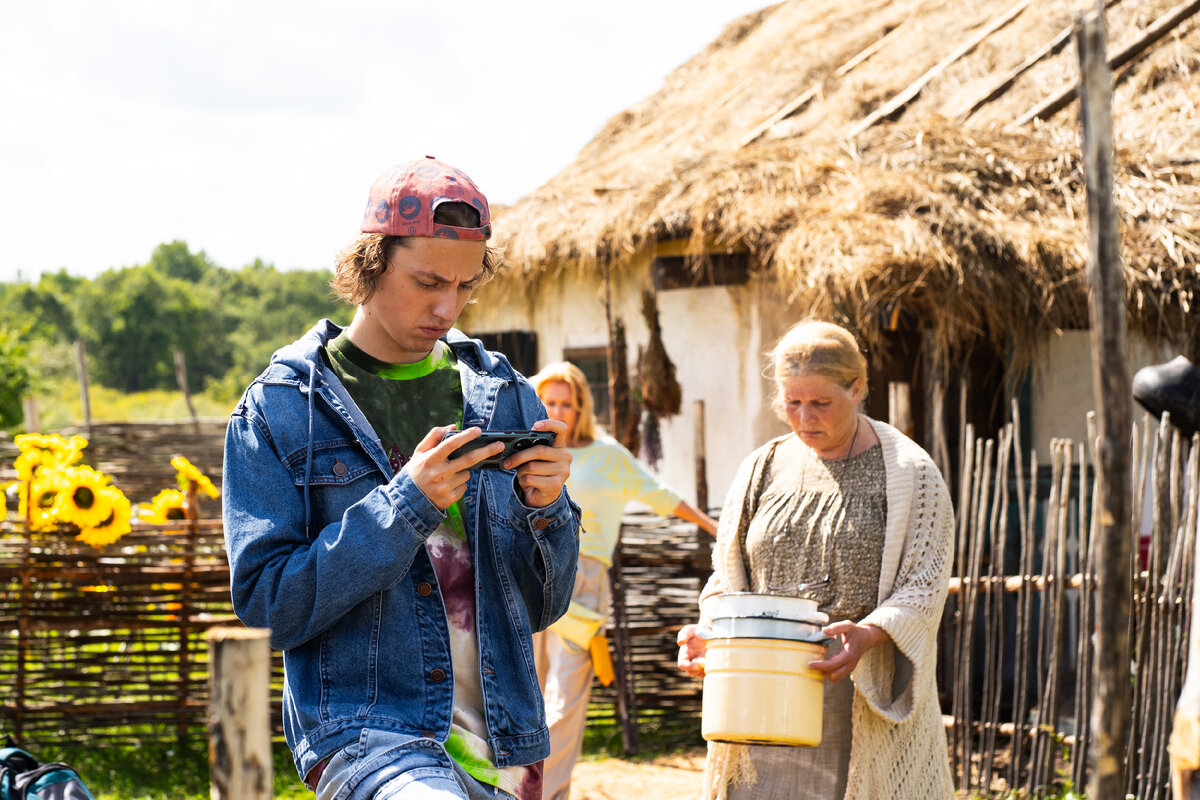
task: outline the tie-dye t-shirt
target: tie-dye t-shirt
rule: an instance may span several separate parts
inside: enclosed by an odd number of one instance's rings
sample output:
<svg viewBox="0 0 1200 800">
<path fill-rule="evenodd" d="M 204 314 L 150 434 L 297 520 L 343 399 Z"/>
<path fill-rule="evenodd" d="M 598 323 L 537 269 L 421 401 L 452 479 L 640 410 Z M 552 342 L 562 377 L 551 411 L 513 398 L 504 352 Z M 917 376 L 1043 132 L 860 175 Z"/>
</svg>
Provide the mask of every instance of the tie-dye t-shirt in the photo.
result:
<svg viewBox="0 0 1200 800">
<path fill-rule="evenodd" d="M 454 677 L 454 707 L 450 733 L 445 745 L 448 754 L 478 781 L 497 787 L 522 800 L 540 800 L 541 765 L 496 768 L 487 740 L 475 621 L 474 572 L 471 547 L 458 502 L 447 510 L 445 521 L 429 536 L 426 546 L 436 574 L 447 617 Z M 395 472 L 407 463 L 416 446 L 433 427 L 461 423 L 462 403 L 461 382 L 452 350 L 440 341 L 425 359 L 417 363 L 392 365 L 373 358 L 354 345 L 344 332 L 327 345 L 327 359 L 378 435 Z"/>
</svg>

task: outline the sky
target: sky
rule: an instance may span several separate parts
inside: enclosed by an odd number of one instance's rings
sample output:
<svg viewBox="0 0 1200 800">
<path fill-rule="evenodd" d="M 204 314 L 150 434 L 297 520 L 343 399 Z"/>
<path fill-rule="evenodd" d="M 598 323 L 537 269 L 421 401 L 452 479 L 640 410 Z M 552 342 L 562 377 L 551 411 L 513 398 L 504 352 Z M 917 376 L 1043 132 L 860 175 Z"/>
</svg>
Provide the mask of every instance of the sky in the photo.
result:
<svg viewBox="0 0 1200 800">
<path fill-rule="evenodd" d="M 17 0 L 0 4 L 0 281 L 32 280 L 59 269 L 91 279 L 105 270 L 146 263 L 156 245 L 181 239 L 220 266 L 236 269 L 258 258 L 281 269 L 324 269 L 354 236 L 372 179 L 393 163 L 432 154 L 466 171 L 495 204 L 511 203 L 542 185 L 572 160 L 613 115 L 658 90 L 669 72 L 715 39 L 728 23 L 770 0 L 490 0 L 431 1 L 385 0 Z"/>
</svg>

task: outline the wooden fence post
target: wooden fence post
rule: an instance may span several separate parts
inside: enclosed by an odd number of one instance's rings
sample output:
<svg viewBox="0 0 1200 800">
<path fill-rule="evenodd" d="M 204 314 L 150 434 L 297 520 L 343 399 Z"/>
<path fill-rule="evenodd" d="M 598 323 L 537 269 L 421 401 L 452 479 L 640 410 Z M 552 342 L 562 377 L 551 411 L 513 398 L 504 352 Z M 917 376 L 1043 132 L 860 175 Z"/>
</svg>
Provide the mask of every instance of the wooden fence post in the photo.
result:
<svg viewBox="0 0 1200 800">
<path fill-rule="evenodd" d="M 75 342 L 77 369 L 80 385 L 83 422 L 89 440 L 92 436 L 90 398 L 85 347 L 83 341 L 80 339 Z"/>
<path fill-rule="evenodd" d="M 210 696 L 208 721 L 211 800 L 269 800 L 273 793 L 273 773 L 270 730 L 270 666 L 269 631 L 261 629 L 222 627 L 208 631 Z"/>
<path fill-rule="evenodd" d="M 1080 89 L 1082 134 L 1089 219 L 1089 298 L 1094 392 L 1098 418 L 1097 499 L 1098 523 L 1096 593 L 1096 652 L 1114 656 L 1097 660 L 1095 710 L 1091 722 L 1090 772 L 1087 795 L 1092 800 L 1122 800 L 1126 795 L 1126 749 L 1130 727 L 1130 612 L 1132 595 L 1130 501 L 1131 394 L 1125 354 L 1125 290 L 1119 250 L 1118 216 L 1115 208 L 1111 119 L 1112 79 L 1105 57 L 1106 39 L 1102 1 L 1097 8 L 1077 19 L 1075 34 L 1081 74 Z"/>
<path fill-rule="evenodd" d="M 183 562 L 178 619 L 178 655 L 179 683 L 177 691 L 177 735 L 181 743 L 186 739 L 188 730 L 186 709 L 191 692 L 193 659 L 192 620 L 195 615 L 194 603 L 195 593 L 195 565 L 198 546 L 198 526 L 199 518 L 196 481 L 189 479 L 186 494 L 186 513 L 188 525 L 186 536 L 186 551 L 183 556 Z"/>
<path fill-rule="evenodd" d="M 199 422 L 194 407 L 188 384 L 186 363 L 183 351 L 174 351 L 174 361 L 177 383 L 184 397 L 189 414 L 192 421 L 194 433 L 199 434 Z"/>
<path fill-rule="evenodd" d="M 1200 635 L 1195 626 L 1190 626 L 1189 634 L 1186 676 L 1174 714 L 1173 724 L 1169 742 L 1170 770 L 1172 793 L 1175 800 L 1200 800 L 1200 704 Z M 1198 496 L 1200 492 L 1200 477 L 1197 473 L 1200 436 L 1193 438 L 1189 468 L 1190 486 L 1185 495 L 1186 503 L 1185 525 L 1195 533 L 1198 526 Z M 1193 610 L 1200 609 L 1200 580 L 1193 584 L 1191 605 Z M 1200 535 L 1196 535 L 1194 564 L 1200 564 Z"/>
<path fill-rule="evenodd" d="M 619 539 L 617 546 L 614 550 L 609 574 L 613 623 L 614 674 L 617 699 L 617 709 L 622 735 L 623 750 L 628 755 L 635 755 L 640 747 L 637 717 L 637 700 L 634 685 L 632 643 L 628 628 L 625 600 L 625 592 L 622 571 L 621 544 Z"/>
<path fill-rule="evenodd" d="M 698 400 L 694 402 L 695 416 L 695 472 L 696 504 L 699 509 L 706 514 L 709 512 L 707 474 L 705 426 L 705 405 L 704 400 Z"/>
<path fill-rule="evenodd" d="M 29 432 L 40 432 L 41 428 L 40 406 L 37 396 L 31 395 L 23 398 L 25 430 Z"/>
</svg>

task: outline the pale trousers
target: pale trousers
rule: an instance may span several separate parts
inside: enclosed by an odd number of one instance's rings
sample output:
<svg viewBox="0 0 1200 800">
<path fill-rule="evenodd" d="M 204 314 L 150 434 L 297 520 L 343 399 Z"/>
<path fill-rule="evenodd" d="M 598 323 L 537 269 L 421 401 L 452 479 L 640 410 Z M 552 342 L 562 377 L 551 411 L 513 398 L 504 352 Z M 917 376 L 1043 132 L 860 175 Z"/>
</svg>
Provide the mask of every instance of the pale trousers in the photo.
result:
<svg viewBox="0 0 1200 800">
<path fill-rule="evenodd" d="M 572 770 L 581 753 L 594 672 L 590 652 L 550 631 L 534 634 L 533 643 L 536 666 L 543 695 L 551 742 L 551 755 L 544 761 L 543 778 L 543 800 L 569 800 Z M 609 598 L 608 569 L 602 562 L 586 556 L 580 556 L 572 600 L 607 616 Z"/>
</svg>

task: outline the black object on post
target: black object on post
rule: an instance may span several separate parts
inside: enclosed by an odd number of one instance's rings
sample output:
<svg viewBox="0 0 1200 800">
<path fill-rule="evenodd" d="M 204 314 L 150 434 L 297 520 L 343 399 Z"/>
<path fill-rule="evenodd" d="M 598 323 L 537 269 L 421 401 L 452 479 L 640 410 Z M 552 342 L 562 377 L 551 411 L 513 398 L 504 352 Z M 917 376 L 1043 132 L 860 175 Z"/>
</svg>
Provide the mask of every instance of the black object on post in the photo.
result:
<svg viewBox="0 0 1200 800">
<path fill-rule="evenodd" d="M 1169 413 L 1169 421 L 1188 438 L 1200 430 L 1200 368 L 1181 355 L 1170 361 L 1162 364 L 1143 367 L 1134 376 L 1131 387 L 1134 399 L 1151 413 L 1160 418 L 1164 412 Z"/>
</svg>

